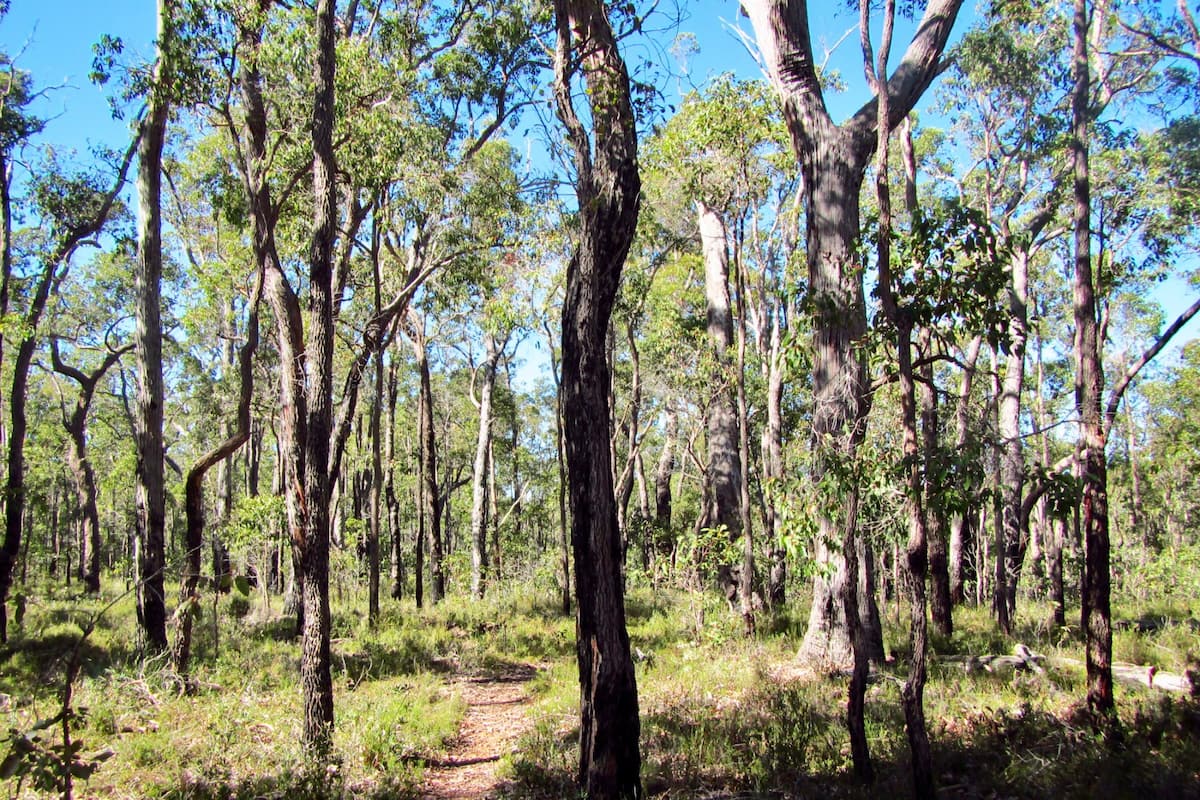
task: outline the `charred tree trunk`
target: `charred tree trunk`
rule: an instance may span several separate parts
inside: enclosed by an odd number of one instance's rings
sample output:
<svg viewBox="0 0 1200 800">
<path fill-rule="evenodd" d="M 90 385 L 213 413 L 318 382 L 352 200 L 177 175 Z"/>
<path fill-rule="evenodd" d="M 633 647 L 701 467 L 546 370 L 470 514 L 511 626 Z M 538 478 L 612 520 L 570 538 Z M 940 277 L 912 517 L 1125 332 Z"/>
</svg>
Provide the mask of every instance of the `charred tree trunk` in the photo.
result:
<svg viewBox="0 0 1200 800">
<path fill-rule="evenodd" d="M 562 328 L 562 397 L 577 597 L 577 654 L 581 691 L 580 756 L 578 780 L 582 791 L 595 800 L 641 798 L 638 704 L 636 682 L 626 625 L 621 568 L 621 551 L 607 426 L 596 422 L 611 419 L 607 393 L 611 379 L 605 353 L 605 340 L 624 262 L 636 231 L 640 191 L 637 158 L 637 136 L 627 73 L 603 4 L 595 0 L 555 0 L 557 39 L 555 58 L 555 92 L 558 111 L 574 153 L 580 222 L 579 243 L 568 264 Z M 594 143 L 575 112 L 571 79 L 581 74 L 587 84 Z"/>
<path fill-rule="evenodd" d="M 316 55 L 314 70 L 314 100 L 312 118 L 313 176 L 313 229 L 309 261 L 309 332 L 306 351 L 308 378 L 308 415 L 304 443 L 303 497 L 305 522 L 300 550 L 305 614 L 301 650 L 300 674 L 304 706 L 303 740 L 306 751 L 322 762 L 331 750 L 334 715 L 330 657 L 329 562 L 331 472 L 330 445 L 333 432 L 333 250 L 336 221 L 336 173 L 333 150 L 335 5 L 333 0 L 318 0 L 315 17 Z"/>
<path fill-rule="evenodd" d="M 1074 37 L 1071 147 L 1073 155 L 1074 183 L 1074 308 L 1076 373 L 1075 390 L 1077 411 L 1080 421 L 1080 454 L 1083 480 L 1082 511 L 1085 563 L 1082 596 L 1082 620 L 1085 637 L 1088 687 L 1087 698 L 1088 708 L 1101 726 L 1108 727 L 1116 723 L 1112 671 L 1112 635 L 1110 601 L 1110 557 L 1106 441 L 1102 413 L 1103 369 L 1090 246 L 1089 103 L 1090 77 L 1088 47 L 1089 18 L 1087 0 L 1074 0 Z"/>
</svg>

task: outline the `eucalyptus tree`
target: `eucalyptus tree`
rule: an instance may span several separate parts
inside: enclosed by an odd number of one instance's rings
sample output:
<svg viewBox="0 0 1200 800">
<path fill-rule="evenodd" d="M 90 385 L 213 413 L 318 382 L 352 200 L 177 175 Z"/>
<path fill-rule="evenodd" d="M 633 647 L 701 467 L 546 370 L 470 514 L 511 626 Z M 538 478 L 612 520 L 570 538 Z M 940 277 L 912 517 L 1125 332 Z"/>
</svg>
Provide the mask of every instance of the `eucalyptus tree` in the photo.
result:
<svg viewBox="0 0 1200 800">
<path fill-rule="evenodd" d="M 107 164 L 111 171 L 67 173 L 51 159 L 40 164 L 30 185 L 31 216 L 37 225 L 22 248 L 13 252 L 13 282 L 23 306 L 18 314 L 22 327 L 12 368 L 12 381 L 9 397 L 10 426 L 8 434 L 4 541 L 0 548 L 0 641 L 7 641 L 5 604 L 12 584 L 13 570 L 20 554 L 25 510 L 25 448 L 28 425 L 26 410 L 29 372 L 42 335 L 40 328 L 49 298 L 80 249 L 92 243 L 116 207 L 133 159 L 136 139 L 117 164 Z"/>
<path fill-rule="evenodd" d="M 779 94 L 794 153 L 803 174 L 807 231 L 808 303 L 813 312 L 813 389 L 815 401 L 812 440 L 817 451 L 814 480 L 828 485 L 833 496 L 820 513 L 818 559 L 832 568 L 816 572 L 812 612 L 801 655 L 818 662 L 855 665 L 850 712 L 856 771 L 865 776 L 870 770 L 861 723 L 861 709 L 867 669 L 867 643 L 862 641 L 859 599 L 855 492 L 851 481 L 837 481 L 834 463 L 852 464 L 864 431 L 867 410 L 865 370 L 860 345 L 866 326 L 861 270 L 855 245 L 860 233 L 859 198 L 864 171 L 876 146 L 877 100 L 873 96 L 840 126 L 829 115 L 814 56 L 807 2 L 744 1 L 770 80 Z M 941 57 L 962 0 L 935 0 L 927 4 L 901 62 L 891 76 L 881 75 L 878 82 L 889 98 L 889 113 L 884 124 L 890 129 L 904 119 L 942 68 Z"/>
<path fill-rule="evenodd" d="M 762 293 L 756 302 L 747 301 L 748 289 L 755 281 L 746 274 L 753 263 L 761 257 L 759 288 L 764 288 L 779 249 L 777 233 L 786 215 L 781 208 L 792 187 L 787 168 L 780 169 L 778 156 L 788 148 L 776 100 L 763 82 L 739 81 L 723 75 L 703 92 L 688 95 L 679 111 L 649 143 L 647 160 L 651 173 L 651 199 L 664 223 L 681 216 L 680 202 L 695 206 L 692 230 L 697 231 L 704 264 L 707 326 L 711 345 L 712 394 L 707 403 L 708 447 L 708 477 L 712 490 L 712 506 L 706 513 L 710 527 L 725 526 L 733 540 L 743 536 L 745 554 L 738 583 L 727 567 L 717 576 L 728 598 L 738 597 L 748 624 L 752 625 L 751 587 L 753 544 L 750 528 L 750 436 L 745 374 L 748 315 L 754 314 L 752 337 L 761 351 L 767 349 L 769 309 L 777 304 Z M 765 458 L 768 482 L 776 481 L 778 459 Z M 778 377 L 779 359 L 762 358 L 769 382 L 773 363 Z M 780 391 L 767 413 L 778 423 Z M 731 263 L 736 291 L 730 292 Z M 777 423 L 763 434 L 782 430 Z M 765 438 L 764 449 L 771 450 L 770 440 Z M 767 520 L 775 521 L 775 514 L 768 511 Z"/>
<path fill-rule="evenodd" d="M 1001 246 L 1009 255 L 1008 315 L 1004 374 L 999 402 L 1001 519 L 997 526 L 993 608 L 1002 630 L 1010 633 L 1015 606 L 1017 583 L 1028 537 L 1022 527 L 1023 482 L 1026 469 L 1021 428 L 1027 342 L 1030 268 L 1067 232 L 1060 215 L 1065 155 L 1060 145 L 1063 126 L 1056 111 L 1066 97 L 1065 68 L 1053 62 L 1047 67 L 1046 54 L 1061 52 L 1066 33 L 1060 18 L 1012 12 L 1009 17 L 987 20 L 964 37 L 945 94 L 949 106 L 959 113 L 956 130 L 977 132 L 967 149 L 968 171 L 954 177 L 964 202 L 979 210 L 999 235 Z"/>
<path fill-rule="evenodd" d="M 641 797 L 638 699 L 625 616 L 620 550 L 608 433 L 597 421 L 609 419 L 609 371 L 604 343 L 623 265 L 636 232 L 641 183 L 638 168 L 638 140 L 628 75 L 605 3 L 595 0 L 556 0 L 555 101 L 574 160 L 580 236 L 567 268 L 562 330 L 562 392 L 577 600 L 577 657 L 580 680 L 580 755 L 578 783 L 587 796 L 603 800 Z M 590 136 L 576 109 L 575 91 L 578 80 L 586 82 L 592 132 Z"/>
<path fill-rule="evenodd" d="M 78 531 L 78 552 L 77 575 L 88 593 L 99 593 L 101 582 L 102 531 L 100 518 L 98 483 L 90 445 L 94 403 L 107 387 L 104 381 L 112 369 L 133 346 L 129 338 L 131 264 L 134 259 L 134 241 L 119 234 L 114 249 L 93 255 L 86 271 L 79 270 L 64 276 L 49 304 L 46 321 L 50 353 L 49 374 L 63 377 L 75 385 L 75 391 L 66 391 L 62 382 L 55 380 L 61 407 L 61 421 L 67 434 L 66 461 L 74 486 Z"/>
</svg>

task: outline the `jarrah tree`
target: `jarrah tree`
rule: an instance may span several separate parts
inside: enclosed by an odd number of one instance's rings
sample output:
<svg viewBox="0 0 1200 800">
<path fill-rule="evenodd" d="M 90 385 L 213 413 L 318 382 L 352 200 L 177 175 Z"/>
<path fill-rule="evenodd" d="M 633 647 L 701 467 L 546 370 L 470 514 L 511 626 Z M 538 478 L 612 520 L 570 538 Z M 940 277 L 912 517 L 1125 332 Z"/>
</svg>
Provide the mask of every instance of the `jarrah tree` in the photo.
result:
<svg viewBox="0 0 1200 800">
<path fill-rule="evenodd" d="M 638 698 L 625 616 L 619 533 L 607 425 L 596 422 L 610 419 L 609 376 L 605 340 L 624 262 L 636 230 L 641 185 L 637 160 L 637 135 L 628 75 L 604 4 L 598 0 L 556 0 L 555 94 L 558 112 L 574 155 L 580 238 L 568 264 L 562 326 L 562 397 L 577 602 L 577 656 L 580 680 L 580 789 L 593 800 L 641 797 Z M 591 137 L 575 110 L 573 88 L 580 75 L 586 83 L 593 132 Z"/>
<path fill-rule="evenodd" d="M 859 596 L 856 488 L 830 467 L 852 464 L 864 434 L 867 409 L 864 356 L 859 347 L 867 329 L 861 263 L 856 246 L 860 233 L 860 195 L 864 173 L 877 144 L 878 101 L 874 97 L 840 126 L 829 116 L 814 56 L 807 0 L 741 0 L 751 21 L 767 72 L 782 100 L 784 117 L 803 176 L 807 219 L 808 302 L 812 315 L 814 481 L 833 488 L 835 496 L 819 516 L 819 552 L 835 569 L 817 571 L 811 615 L 801 654 L 819 662 L 854 665 L 848 710 L 856 771 L 865 776 L 870 772 L 861 714 L 867 674 L 867 645 L 859 609 L 869 604 Z M 905 118 L 941 69 L 941 56 L 963 0 L 933 0 L 927 6 L 899 66 L 891 76 L 878 75 L 879 94 L 887 94 L 888 112 L 884 121 L 889 130 Z"/>
</svg>

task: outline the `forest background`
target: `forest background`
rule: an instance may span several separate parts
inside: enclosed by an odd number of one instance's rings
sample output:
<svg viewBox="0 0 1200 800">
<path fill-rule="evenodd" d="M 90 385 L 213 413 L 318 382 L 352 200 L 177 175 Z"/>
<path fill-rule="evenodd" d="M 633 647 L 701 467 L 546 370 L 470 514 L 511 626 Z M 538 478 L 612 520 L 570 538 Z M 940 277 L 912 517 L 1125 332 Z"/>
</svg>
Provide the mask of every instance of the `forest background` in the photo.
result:
<svg viewBox="0 0 1200 800">
<path fill-rule="evenodd" d="M 486 792 L 611 797 L 752 790 L 767 793 L 904 791 L 1088 796 L 1197 791 L 1195 664 L 1200 547 L 1195 540 L 1199 346 L 1185 342 L 1195 303 L 1199 31 L 1187 3 L 853 4 L 810 18 L 805 4 L 746 3 L 669 8 L 563 0 L 553 4 L 171 2 L 63 7 L 3 4 L 3 279 L 0 283 L 5 532 L 0 554 L 0 630 L 9 750 L 0 770 L 15 791 L 117 794 L 453 795 L 432 774 L 454 767 L 472 706 L 463 679 L 531 684 L 524 736 Z"/>
</svg>

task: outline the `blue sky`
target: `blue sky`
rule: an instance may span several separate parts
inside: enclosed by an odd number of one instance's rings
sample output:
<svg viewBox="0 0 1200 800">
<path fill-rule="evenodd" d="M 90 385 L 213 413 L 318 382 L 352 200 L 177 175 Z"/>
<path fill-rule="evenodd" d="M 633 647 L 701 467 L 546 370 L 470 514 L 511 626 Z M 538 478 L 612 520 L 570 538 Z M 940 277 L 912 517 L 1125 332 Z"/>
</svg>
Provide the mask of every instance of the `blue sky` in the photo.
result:
<svg viewBox="0 0 1200 800">
<path fill-rule="evenodd" d="M 112 120 L 104 90 L 92 84 L 87 77 L 92 65 L 92 45 L 104 34 L 120 37 L 125 43 L 127 53 L 151 57 L 155 31 L 155 0 L 40 0 L 13 0 L 9 14 L 0 23 L 0 46 L 21 68 L 30 72 L 37 87 L 54 87 L 36 109 L 38 113 L 49 121 L 44 140 L 58 147 L 73 148 L 85 154 L 89 142 L 97 142 L 120 148 L 128 142 L 128 122 Z"/>
<path fill-rule="evenodd" d="M 61 147 L 71 147 L 84 152 L 89 141 L 98 141 L 116 148 L 128 140 L 127 124 L 112 120 L 104 91 L 89 82 L 93 45 L 103 33 L 123 39 L 130 60 L 150 60 L 155 32 L 155 0 L 13 0 L 10 13 L 0 22 L 0 47 L 17 61 L 18 66 L 32 73 L 38 87 L 56 86 L 39 107 L 39 113 L 51 120 L 44 139 Z M 732 0 L 707 0 L 684 3 L 687 14 L 680 30 L 694 34 L 698 50 L 681 65 L 672 54 L 672 34 L 664 36 L 657 51 L 641 54 L 656 59 L 668 59 L 677 75 L 661 87 L 668 96 L 680 94 L 727 69 L 747 77 L 759 75 L 758 67 L 732 28 L 738 26 L 749 32 L 749 22 L 740 16 L 737 3 Z M 835 59 L 853 88 L 845 97 L 830 97 L 831 111 L 840 120 L 866 98 L 863 91 L 856 33 L 845 40 Z M 817 26 L 815 47 L 832 46 L 857 20 L 841 3 L 832 5 L 838 11 Z"/>
</svg>

